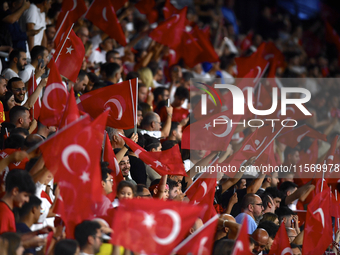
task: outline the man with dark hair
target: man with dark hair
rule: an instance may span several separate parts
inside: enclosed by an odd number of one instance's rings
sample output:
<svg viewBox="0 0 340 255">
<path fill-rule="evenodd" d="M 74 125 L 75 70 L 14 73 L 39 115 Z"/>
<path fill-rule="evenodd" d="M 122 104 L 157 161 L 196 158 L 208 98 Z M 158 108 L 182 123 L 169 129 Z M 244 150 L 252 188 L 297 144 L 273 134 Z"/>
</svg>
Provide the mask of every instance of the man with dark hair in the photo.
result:
<svg viewBox="0 0 340 255">
<path fill-rule="evenodd" d="M 181 189 L 181 185 L 177 182 L 170 179 L 167 179 L 167 183 L 169 186 L 169 199 L 175 199 L 178 195 L 182 194 Z"/>
<path fill-rule="evenodd" d="M 4 98 L 5 95 L 7 91 L 7 83 L 6 79 L 2 76 L 0 74 L 0 98 Z M 1 127 L 1 122 L 2 124 L 5 120 L 4 105 L 3 106 L 2 101 L 0 101 L 0 129 Z"/>
<path fill-rule="evenodd" d="M 275 205 L 275 209 L 279 208 L 280 206 L 281 201 L 283 196 L 282 192 L 281 192 L 275 187 L 267 187 L 263 195 L 268 195 L 266 194 L 270 195 L 273 200 L 273 201 Z"/>
<path fill-rule="evenodd" d="M 111 50 L 106 53 L 106 62 L 109 63 L 115 63 L 119 65 L 120 66 L 122 66 L 122 62 L 119 52 L 115 50 Z"/>
<path fill-rule="evenodd" d="M 252 234 L 254 232 L 257 227 L 256 221 L 259 220 L 260 216 L 262 215 L 263 207 L 262 201 L 260 197 L 258 195 L 251 193 L 247 193 L 243 198 L 241 203 L 241 207 L 242 213 L 238 214 L 235 218 L 236 222 L 242 225 L 243 219 L 246 215 L 248 222 L 248 234 Z"/>
<path fill-rule="evenodd" d="M 16 229 L 14 215 L 12 210 L 15 208 L 21 208 L 24 204 L 24 203 L 29 201 L 29 196 L 35 193 L 36 189 L 35 184 L 32 179 L 28 172 L 24 170 L 14 169 L 8 173 L 5 182 L 6 192 L 1 201 L 0 202 L 0 234 L 6 232 L 16 232 Z"/>
<path fill-rule="evenodd" d="M 74 91 L 76 97 L 80 97 L 84 92 L 87 85 L 89 81 L 89 79 L 86 71 L 82 70 L 80 70 L 78 76 L 76 80 L 76 82 L 73 87 Z"/>
<path fill-rule="evenodd" d="M 31 63 L 26 65 L 24 69 L 25 70 L 23 70 L 19 72 L 19 76 L 25 84 L 28 80 L 29 80 L 33 72 L 35 75 L 36 80 L 37 84 L 39 84 L 41 80 L 40 76 L 41 77 L 45 71 L 45 68 L 48 63 L 48 57 L 49 53 L 46 47 L 38 45 L 33 47 L 30 53 L 31 57 Z"/>
<path fill-rule="evenodd" d="M 87 27 L 85 26 L 81 26 L 78 30 L 76 34 L 81 40 L 83 44 L 84 46 L 89 39 L 89 31 Z"/>
<path fill-rule="evenodd" d="M 102 201 L 100 204 L 96 204 L 95 207 L 95 214 L 98 216 L 106 216 L 107 214 L 107 210 L 113 207 L 112 206 L 110 199 L 105 195 L 112 193 L 113 189 L 113 177 L 111 174 L 112 170 L 108 168 L 108 162 L 101 162 L 101 173 L 102 179 L 101 183 L 103 188 L 103 193 L 106 194 L 102 196 Z"/>
<path fill-rule="evenodd" d="M 13 77 L 8 81 L 7 88 L 9 91 L 13 92 L 16 103 L 20 104 L 24 103 L 27 89 L 23 81 L 18 77 Z"/>
<path fill-rule="evenodd" d="M 279 223 L 281 224 L 283 222 L 285 226 L 286 227 L 292 227 L 292 224 L 293 216 L 297 214 L 293 212 L 293 211 L 286 206 L 281 206 L 280 208 L 276 209 L 275 214 L 277 214 L 279 219 Z"/>
<path fill-rule="evenodd" d="M 293 254 L 291 255 L 302 255 L 302 250 L 301 246 L 294 243 L 289 244 L 291 245 L 291 247 Z"/>
<path fill-rule="evenodd" d="M 268 242 L 265 248 L 266 253 L 268 254 L 271 247 L 275 238 L 277 231 L 278 233 L 279 226 L 274 223 L 275 222 L 267 221 L 262 221 L 258 226 L 258 228 L 262 228 L 262 229 L 266 230 L 269 236 Z"/>
<path fill-rule="evenodd" d="M 176 141 L 177 143 L 181 142 L 182 136 L 182 126 L 177 122 L 172 122 L 171 125 L 170 133 L 168 139 L 168 140 L 172 141 Z"/>
<path fill-rule="evenodd" d="M 275 211 L 275 205 L 273 200 L 271 196 L 267 193 L 261 196 L 261 198 L 263 202 L 263 208 L 264 206 L 263 214 L 268 213 L 274 213 Z"/>
<path fill-rule="evenodd" d="M 124 180 L 128 181 L 135 185 L 137 185 L 137 183 L 131 178 L 130 169 L 131 168 L 130 161 L 128 154 L 129 153 L 125 153 L 124 157 L 123 157 L 119 163 L 119 166 L 121 171 L 124 178 Z M 116 154 L 121 150 L 116 148 L 115 150 L 114 148 L 114 153 Z"/>
<path fill-rule="evenodd" d="M 19 221 L 16 225 L 17 233 L 31 233 L 32 231 L 31 229 L 32 225 L 38 223 L 39 218 L 41 213 L 41 205 L 42 201 L 36 196 L 35 195 L 31 195 L 29 199 L 29 202 L 25 203 L 22 207 L 18 209 Z M 31 254 L 35 255 L 36 253 L 35 249 L 33 248 L 29 248 L 24 251 L 24 254 Z"/>
<path fill-rule="evenodd" d="M 149 190 L 146 186 L 147 185 L 141 184 L 137 184 L 136 187 L 136 198 L 152 198 L 151 194 Z"/>
<path fill-rule="evenodd" d="M 156 109 L 158 105 L 161 101 L 164 101 L 169 99 L 169 90 L 167 88 L 163 87 L 157 87 L 153 92 L 154 97 L 153 108 L 154 109 Z"/>
<path fill-rule="evenodd" d="M 21 106 L 15 106 L 10 110 L 9 114 L 10 122 L 16 126 L 17 127 L 21 127 L 27 129 L 29 129 L 31 121 L 30 116 L 29 110 L 25 107 Z"/>
<path fill-rule="evenodd" d="M 101 227 L 99 223 L 95 221 L 90 221 L 86 220 L 76 226 L 75 229 L 74 235 L 79 244 L 81 254 L 95 254 L 99 252 L 101 244 L 102 244 L 102 236 Z"/>
<path fill-rule="evenodd" d="M 22 50 L 13 50 L 9 55 L 9 68 L 5 69 L 2 73 L 2 77 L 3 76 L 8 80 L 9 80 L 14 77 L 19 77 L 19 72 L 23 70 L 24 70 L 25 65 L 27 65 L 27 61 L 26 52 Z"/>
<path fill-rule="evenodd" d="M 118 83 L 121 78 L 122 67 L 118 64 L 116 63 L 109 63 L 105 65 L 105 70 L 106 78 L 105 83 L 106 81 L 107 85 L 110 85 Z"/>
</svg>

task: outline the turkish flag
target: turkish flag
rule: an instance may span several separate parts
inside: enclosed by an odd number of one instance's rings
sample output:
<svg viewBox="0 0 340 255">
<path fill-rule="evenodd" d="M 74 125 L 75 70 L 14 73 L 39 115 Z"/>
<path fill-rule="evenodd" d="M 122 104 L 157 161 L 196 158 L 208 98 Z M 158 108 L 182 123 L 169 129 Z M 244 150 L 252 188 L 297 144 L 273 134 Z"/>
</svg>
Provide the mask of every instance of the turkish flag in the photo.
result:
<svg viewBox="0 0 340 255">
<path fill-rule="evenodd" d="M 226 150 L 234 132 L 237 126 L 234 122 L 239 122 L 242 116 L 243 115 L 236 115 L 236 116 L 232 114 L 233 108 L 224 112 L 214 114 L 207 118 L 201 119 L 193 123 L 188 126 L 183 130 L 182 143 L 181 142 L 182 149 L 208 150 L 215 151 L 222 151 Z"/>
<path fill-rule="evenodd" d="M 273 159 L 274 151 L 273 153 L 272 147 L 267 144 L 271 143 L 272 144 L 276 135 L 277 135 L 279 131 L 275 131 L 270 125 L 262 127 L 256 129 L 255 132 L 248 136 L 247 140 L 243 144 L 241 148 L 235 153 L 232 155 L 223 163 L 220 165 L 226 165 L 230 164 L 239 168 L 242 163 L 252 157 L 258 157 L 255 163 L 257 165 L 263 164 L 268 166 L 268 164 L 273 165 L 277 165 Z"/>
<path fill-rule="evenodd" d="M 39 96 L 36 102 L 35 102 L 33 106 L 30 110 L 30 114 L 32 117 L 32 119 L 39 119 L 40 112 L 41 106 L 41 102 Z M 34 73 L 33 71 L 32 74 L 28 82 L 27 88 L 28 96 L 29 97 L 32 95 L 37 88 L 37 85 Z"/>
<path fill-rule="evenodd" d="M 216 214 L 216 211 L 213 205 L 214 203 L 215 192 L 216 182 L 216 173 L 211 174 L 210 172 L 205 172 L 200 175 L 185 192 L 186 195 L 194 205 L 200 205 L 204 206 L 204 204 L 207 208 L 207 209 L 202 218 L 203 222 L 207 222 L 210 218 Z"/>
<path fill-rule="evenodd" d="M 251 255 L 254 253 L 250 252 L 250 246 L 249 241 L 248 228 L 247 217 L 244 217 L 243 220 L 242 225 L 235 244 L 234 247 L 233 255 Z"/>
<path fill-rule="evenodd" d="M 261 52 L 257 51 L 256 52 L 251 55 L 252 56 L 234 58 L 237 66 L 237 71 L 238 73 L 236 77 L 241 78 L 248 74 L 252 69 L 256 70 L 257 74 L 256 78 L 258 80 L 262 77 L 266 70 L 269 64 L 269 62 L 263 58 Z"/>
<path fill-rule="evenodd" d="M 323 254 L 329 245 L 332 241 L 332 222 L 330 212 L 330 189 L 328 188 L 322 191 L 322 192 L 317 194 L 307 208 L 306 223 L 303 240 L 304 240 L 303 244 L 302 252 L 304 255 L 308 255 Z"/>
<path fill-rule="evenodd" d="M 330 206 L 330 210 L 331 216 L 336 218 L 340 218 L 340 209 L 339 192 L 335 189 L 335 190 L 333 195 L 332 190 L 330 190 L 331 194 Z"/>
<path fill-rule="evenodd" d="M 92 118 L 96 117 L 107 109 L 110 109 L 108 118 L 107 125 L 114 128 L 129 129 L 133 128 L 136 123 L 137 95 L 137 79 L 133 79 L 131 80 L 125 81 L 98 89 L 94 90 L 83 95 L 79 98 L 80 102 L 78 104 L 79 109 L 83 111 L 88 113 Z"/>
<path fill-rule="evenodd" d="M 14 169 L 25 169 L 26 165 L 29 160 L 28 158 L 24 158 L 22 161 L 10 163 L 8 166 L 8 170 L 7 167 L 5 172 L 2 172 L 2 175 L 5 175 L 10 171 Z M 13 153 L 17 151 L 20 151 L 20 149 L 7 148 L 5 149 L 0 151 L 0 159 L 2 159 L 6 158 Z"/>
<path fill-rule="evenodd" d="M 132 149 L 138 158 L 139 158 L 153 169 L 162 176 L 169 174 L 172 175 L 176 175 L 187 176 L 185 171 L 180 152 L 178 144 L 174 146 L 170 149 L 159 152 L 149 152 L 144 149 L 130 139 L 122 135 L 121 135 L 124 140 L 128 146 Z"/>
<path fill-rule="evenodd" d="M 253 33 L 254 35 L 253 31 L 249 31 L 251 32 L 248 32 L 247 36 L 243 39 L 240 45 L 240 47 L 242 51 L 247 51 L 245 50 L 249 49 L 252 44 Z"/>
<path fill-rule="evenodd" d="M 201 227 L 188 237 L 171 252 L 178 255 L 197 254 L 204 255 L 208 255 L 212 254 L 212 251 L 214 242 L 214 238 L 218 221 L 218 216 L 217 214 L 210 219 Z"/>
<path fill-rule="evenodd" d="M 258 48 L 257 50 L 262 56 L 265 60 L 269 61 L 271 65 L 275 65 L 275 67 L 284 67 L 285 65 L 285 57 L 283 54 L 276 46 L 273 42 L 263 42 Z"/>
<path fill-rule="evenodd" d="M 178 45 L 178 46 L 175 50 L 171 49 L 169 51 L 169 59 L 168 63 L 170 67 L 171 66 L 177 64 L 180 59 L 183 58 L 184 62 L 191 68 L 193 68 L 197 63 L 193 62 L 192 60 L 194 59 L 204 51 L 196 41 L 194 37 L 189 33 L 185 31 L 183 34 L 182 39 L 182 43 Z"/>
<path fill-rule="evenodd" d="M 149 33 L 149 37 L 150 37 L 155 41 L 167 46 L 170 48 L 176 48 L 180 44 L 182 40 L 181 39 L 185 30 L 185 26 L 186 18 L 187 7 L 184 7 L 179 13 L 172 16 L 168 19 L 164 21 L 159 23 L 158 26 Z M 171 38 L 171 40 L 168 39 Z"/>
<path fill-rule="evenodd" d="M 293 254 L 292 250 L 291 249 L 288 237 L 284 223 L 285 222 L 282 222 L 273 242 L 273 243 L 269 252 L 269 255 L 273 255 L 290 254 L 288 253 Z"/>
<path fill-rule="evenodd" d="M 134 252 L 148 254 L 170 254 L 174 247 L 180 243 L 185 238 L 202 210 L 201 206 L 194 206 L 190 204 L 174 201 L 167 201 L 148 199 L 126 199 L 119 202 L 119 206 L 114 215 L 113 222 L 114 232 L 111 236 L 111 243 L 122 246 Z"/>
<path fill-rule="evenodd" d="M 60 129 L 79 119 L 80 116 L 79 109 L 78 109 L 75 97 L 73 88 L 71 88 L 71 90 L 69 94 L 66 106 L 60 123 L 59 128 Z"/>
<path fill-rule="evenodd" d="M 194 26 L 191 33 L 195 40 L 198 44 L 203 50 L 201 53 L 194 58 L 190 59 L 187 59 L 186 64 L 189 66 L 194 66 L 199 63 L 206 62 L 214 63 L 220 61 L 218 56 L 211 42 L 204 32 L 201 30 L 196 26 Z"/>
<path fill-rule="evenodd" d="M 272 97 L 271 95 L 263 84 L 260 83 L 258 87 L 257 93 L 256 108 L 256 109 L 261 110 L 267 110 L 271 108 L 272 104 Z"/>
<path fill-rule="evenodd" d="M 176 14 L 180 11 L 172 5 L 170 1 L 171 0 L 166 0 L 165 4 L 163 8 L 163 14 L 165 19 L 171 18 L 170 17 L 174 14 Z"/>
<path fill-rule="evenodd" d="M 150 24 L 157 22 L 158 18 L 158 12 L 156 8 L 155 7 L 155 0 L 141 0 L 135 4 L 135 8 L 139 10 L 139 12 L 146 15 L 146 17 Z"/>
<path fill-rule="evenodd" d="M 57 66 L 56 66 L 53 57 L 47 66 L 50 68 L 50 72 L 47 85 L 46 86 L 43 97 L 39 120 L 43 125 L 48 126 L 59 126 L 59 124 L 63 114 L 69 93 L 68 94 L 67 88 L 62 82 Z"/>
<path fill-rule="evenodd" d="M 296 147 L 298 143 L 302 142 L 301 141 L 305 136 L 326 141 L 327 141 L 327 137 L 323 134 L 306 125 L 302 125 L 279 136 L 277 139 L 280 143 L 282 143 L 292 148 Z"/>
<path fill-rule="evenodd" d="M 40 147 L 46 166 L 54 175 L 55 179 L 58 183 L 63 201 L 66 214 L 62 217 L 68 227 L 79 223 L 83 220 L 90 219 L 93 215 L 91 204 L 102 201 L 102 194 L 100 160 L 103 137 L 108 112 L 105 112 L 92 122 L 89 121 L 89 115 L 71 124 L 51 138 L 47 140 Z M 73 229 L 68 228 L 68 233 L 72 233 Z"/>
<path fill-rule="evenodd" d="M 55 38 L 55 42 L 57 46 L 58 45 L 61 39 L 63 33 L 62 32 L 66 31 L 67 28 L 71 27 L 73 23 L 76 23 L 79 18 L 84 14 L 86 13 L 87 9 L 86 5 L 84 0 L 72 0 L 74 1 L 68 0 L 70 1 L 63 1 L 61 9 L 61 11 L 58 16 L 57 24 L 56 25 L 56 29 L 60 31 L 56 34 Z"/>
<path fill-rule="evenodd" d="M 335 44 L 338 51 L 340 51 L 340 37 L 335 30 L 329 23 L 330 22 L 325 21 L 325 39 L 329 42 Z"/>
<path fill-rule="evenodd" d="M 121 180 L 122 181 L 124 179 L 120 170 L 120 168 L 114 152 L 111 145 L 108 134 L 106 133 L 105 145 L 104 150 L 104 161 L 108 162 L 109 164 L 109 169 L 113 170 L 112 171 L 111 176 L 112 174 L 114 182 L 113 180 L 112 194 L 111 192 L 108 196 L 112 202 L 115 199 L 116 195 L 117 186 Z"/>
<path fill-rule="evenodd" d="M 60 74 L 75 83 L 82 65 L 85 54 L 85 49 L 83 44 L 81 40 L 74 32 L 70 27 L 70 32 L 67 38 L 65 37 L 59 44 L 54 55 L 56 59 L 57 57 L 56 65 L 58 68 Z M 72 65 L 68 64 L 72 62 Z"/>
<path fill-rule="evenodd" d="M 111 1 L 94 0 L 91 5 L 85 17 L 87 19 L 104 32 L 112 38 L 116 40 L 121 46 L 126 46 L 126 39 L 123 31 L 118 19 L 114 8 Z"/>
</svg>

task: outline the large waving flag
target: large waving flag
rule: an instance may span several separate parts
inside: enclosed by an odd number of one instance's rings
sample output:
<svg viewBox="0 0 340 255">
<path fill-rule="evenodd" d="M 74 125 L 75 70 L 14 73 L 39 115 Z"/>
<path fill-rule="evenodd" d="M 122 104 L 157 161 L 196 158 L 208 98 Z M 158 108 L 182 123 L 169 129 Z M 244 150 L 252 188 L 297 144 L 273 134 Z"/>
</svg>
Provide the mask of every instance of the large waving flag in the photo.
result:
<svg viewBox="0 0 340 255">
<path fill-rule="evenodd" d="M 91 5 L 86 15 L 86 18 L 108 35 L 112 38 L 116 40 L 120 45 L 124 46 L 127 45 L 125 36 L 116 14 L 116 11 L 110 1 L 94 0 Z"/>
<path fill-rule="evenodd" d="M 81 111 L 87 112 L 93 119 L 99 115 L 107 109 L 109 109 L 109 116 L 107 121 L 107 125 L 114 128 L 129 129 L 133 128 L 137 122 L 137 95 L 138 87 L 137 79 L 132 79 L 121 83 L 115 84 L 98 89 L 92 91 L 81 96 L 79 100 L 78 106 Z"/>
<path fill-rule="evenodd" d="M 66 87 L 62 82 L 60 75 L 53 59 L 52 58 L 48 65 L 50 72 L 47 85 L 45 89 L 42 101 L 42 107 L 41 105 L 40 116 L 39 121 L 46 126 L 59 126 L 59 124 L 63 114 L 67 100 L 69 94 Z"/>
<path fill-rule="evenodd" d="M 165 201 L 159 200 L 156 202 L 152 199 L 125 199 L 120 202 L 119 206 L 114 215 L 113 224 L 114 228 L 114 232 L 111 237 L 111 242 L 116 245 L 120 245 L 134 252 L 146 254 L 170 254 L 173 249 L 186 237 L 198 216 L 203 209 L 199 206 L 194 206 L 190 204 L 173 201 Z"/>
<path fill-rule="evenodd" d="M 144 149 L 130 139 L 126 137 L 121 135 L 124 140 L 128 146 L 132 149 L 138 158 L 139 158 L 153 169 L 162 176 L 167 174 L 174 175 L 178 175 L 187 176 L 185 171 L 180 152 L 178 144 L 174 146 L 170 149 L 159 152 L 149 152 Z"/>
</svg>

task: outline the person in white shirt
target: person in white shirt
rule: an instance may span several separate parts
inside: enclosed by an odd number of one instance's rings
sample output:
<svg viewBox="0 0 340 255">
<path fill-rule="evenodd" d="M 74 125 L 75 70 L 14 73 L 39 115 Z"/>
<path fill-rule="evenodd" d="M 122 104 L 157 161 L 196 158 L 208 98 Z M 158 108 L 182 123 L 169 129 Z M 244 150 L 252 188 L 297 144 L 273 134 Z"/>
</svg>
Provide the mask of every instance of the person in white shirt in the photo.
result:
<svg viewBox="0 0 340 255">
<path fill-rule="evenodd" d="M 42 79 L 40 78 L 45 71 L 45 66 L 47 65 L 48 61 L 48 56 L 49 54 L 47 48 L 43 46 L 37 45 L 38 46 L 34 46 L 30 53 L 31 57 L 31 63 L 26 65 L 24 69 L 25 70 L 23 70 L 19 72 L 19 76 L 25 84 L 29 80 L 33 72 L 35 75 L 36 81 L 38 85 Z"/>
<path fill-rule="evenodd" d="M 29 8 L 23 14 L 19 19 L 19 23 L 21 28 L 24 32 L 32 30 L 41 30 L 38 34 L 32 36 L 28 36 L 28 51 L 32 50 L 33 46 L 40 45 L 47 46 L 47 39 L 44 31 L 46 28 L 46 22 L 45 15 L 51 7 L 51 0 L 32 0 Z"/>
<path fill-rule="evenodd" d="M 97 64 L 102 63 L 106 63 L 106 53 L 109 51 L 113 50 L 113 39 L 112 39 L 108 37 L 102 41 L 97 48 L 94 49 L 88 60 L 89 62 Z"/>
<path fill-rule="evenodd" d="M 23 70 L 24 70 L 25 65 L 27 65 L 27 60 L 25 51 L 19 50 L 14 50 L 10 53 L 9 58 L 9 68 L 5 69 L 2 73 L 2 77 L 3 76 L 8 80 L 9 80 L 14 77 L 19 77 L 19 72 Z"/>
</svg>

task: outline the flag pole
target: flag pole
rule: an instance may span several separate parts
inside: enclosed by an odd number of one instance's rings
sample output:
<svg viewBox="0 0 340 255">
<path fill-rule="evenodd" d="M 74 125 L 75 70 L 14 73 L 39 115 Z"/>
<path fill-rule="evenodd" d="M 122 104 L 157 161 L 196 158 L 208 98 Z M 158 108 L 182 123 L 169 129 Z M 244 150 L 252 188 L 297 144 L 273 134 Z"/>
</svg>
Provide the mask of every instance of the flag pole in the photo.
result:
<svg viewBox="0 0 340 255">
<path fill-rule="evenodd" d="M 102 146 L 102 151 L 101 160 L 103 163 L 104 159 L 104 154 L 106 141 L 107 133 L 105 129 L 104 132 L 104 136 Z"/>
<path fill-rule="evenodd" d="M 189 189 L 205 172 L 201 172 L 198 177 L 197 177 L 195 181 L 193 181 L 191 185 L 185 190 L 184 194 L 186 194 L 186 193 Z M 218 153 L 212 160 L 210 164 L 207 166 L 210 166 L 214 164 L 219 158 L 220 153 Z"/>
<path fill-rule="evenodd" d="M 32 69 L 32 74 L 31 75 L 33 83 L 32 86 L 32 95 L 34 92 L 35 87 L 34 89 L 35 81 L 34 71 Z M 34 118 L 34 105 L 33 103 L 32 110 L 32 121 Z M 39 100 L 40 100 L 39 96 L 38 99 Z"/>
<path fill-rule="evenodd" d="M 136 114 L 135 118 L 135 122 L 134 133 L 137 133 L 137 129 L 138 117 L 138 76 L 136 79 L 136 110 L 135 114 Z"/>
<path fill-rule="evenodd" d="M 281 128 L 269 142 L 265 147 L 255 159 L 256 161 L 268 147 L 272 142 L 278 135 L 282 130 L 284 127 L 283 125 Z"/>
<path fill-rule="evenodd" d="M 323 191 L 323 187 L 324 179 L 325 172 L 323 170 L 322 178 L 321 189 L 321 193 Z"/>
<path fill-rule="evenodd" d="M 58 59 L 63 48 L 64 47 L 70 33 L 71 32 L 74 25 L 74 23 L 73 23 L 69 31 L 68 32 L 67 36 L 65 38 L 61 48 L 59 52 L 58 53 L 57 57 L 55 58 L 55 62 L 57 62 L 57 58 Z"/>
<path fill-rule="evenodd" d="M 53 39 L 54 42 L 55 40 L 55 39 L 59 33 L 61 29 L 61 28 L 63 25 L 69 13 L 69 11 L 67 11 L 62 22 L 59 27 Z"/>
<path fill-rule="evenodd" d="M 337 193 L 337 189 L 335 189 L 335 198 L 337 202 L 338 200 Z M 337 220 L 338 230 L 340 227 L 340 221 L 338 220 L 340 220 L 338 217 Z"/>
</svg>

